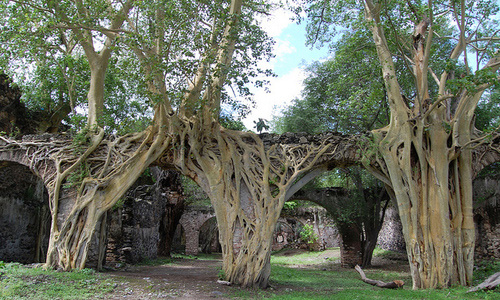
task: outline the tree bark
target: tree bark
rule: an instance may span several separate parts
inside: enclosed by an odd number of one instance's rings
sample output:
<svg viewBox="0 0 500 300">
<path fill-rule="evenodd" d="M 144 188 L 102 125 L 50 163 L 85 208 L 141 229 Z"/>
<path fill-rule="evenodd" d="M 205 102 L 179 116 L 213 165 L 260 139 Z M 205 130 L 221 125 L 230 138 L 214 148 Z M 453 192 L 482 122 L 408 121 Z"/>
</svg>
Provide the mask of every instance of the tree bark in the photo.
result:
<svg viewBox="0 0 500 300">
<path fill-rule="evenodd" d="M 341 253 L 341 266 L 345 268 L 353 268 L 354 266 L 362 264 L 363 258 L 363 252 L 361 240 L 361 232 L 356 224 L 347 224 L 338 229 L 341 237 L 341 245 L 340 249 Z"/>
<path fill-rule="evenodd" d="M 390 124 L 385 128 L 373 131 L 374 143 L 380 153 L 374 155 L 370 170 L 392 188 L 397 201 L 413 280 L 413 288 L 427 288 L 448 287 L 455 284 L 469 285 L 472 280 L 474 245 L 474 228 L 472 206 L 472 179 L 474 175 L 472 150 L 471 145 L 482 139 L 476 140 L 473 117 L 475 108 L 487 85 L 477 86 L 470 90 L 465 89 L 457 95 L 449 95 L 446 87 L 447 71 L 443 72 L 439 85 L 439 93 L 430 98 L 428 84 L 428 63 L 431 55 L 432 27 L 432 12 L 416 26 L 413 36 L 413 74 L 416 80 L 415 88 L 416 96 L 413 100 L 413 105 L 407 105 L 403 99 L 398 81 L 398 77 L 386 39 L 380 16 L 383 4 L 365 0 L 365 17 L 372 33 L 381 65 L 391 110 Z M 456 59 L 465 52 L 465 42 L 463 33 L 449 59 Z M 452 116 L 446 100 L 454 96 L 459 103 Z M 498 70 L 498 57 L 494 57 L 484 66 L 495 72 Z M 466 28 L 460 27 L 462 34 Z"/>
<path fill-rule="evenodd" d="M 56 161 L 56 173 L 48 184 L 49 190 L 50 205 L 52 216 L 51 234 L 49 244 L 46 266 L 67 270 L 84 268 L 92 238 L 99 221 L 103 216 L 120 198 L 138 178 L 146 168 L 162 154 L 170 142 L 160 126 L 152 126 L 143 133 L 127 136 L 113 140 L 103 140 L 104 131 L 100 130 L 98 134 L 90 133 L 90 145 L 84 153 L 80 155 L 71 147 L 64 147 L 59 153 L 55 153 Z M 63 214 L 60 210 L 60 200 L 61 190 L 71 191 L 73 199 L 72 203 L 66 203 L 66 208 L 69 212 Z M 71 187 L 64 187 L 62 183 L 68 184 L 68 177 L 75 172 L 84 172 L 82 181 Z M 78 168 L 82 165 L 86 166 L 85 172 Z"/>
</svg>

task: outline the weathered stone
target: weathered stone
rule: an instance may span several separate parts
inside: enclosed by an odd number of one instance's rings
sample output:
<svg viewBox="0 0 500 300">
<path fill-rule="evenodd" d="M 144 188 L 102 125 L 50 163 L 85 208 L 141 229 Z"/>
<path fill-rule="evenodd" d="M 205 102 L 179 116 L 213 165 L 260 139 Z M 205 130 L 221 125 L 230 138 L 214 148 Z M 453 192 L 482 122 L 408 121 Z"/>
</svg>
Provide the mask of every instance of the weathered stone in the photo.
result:
<svg viewBox="0 0 500 300">
<path fill-rule="evenodd" d="M 44 262 L 47 251 L 51 217 L 48 205 L 48 195 L 46 190 L 42 181 L 33 174 L 27 167 L 14 163 L 3 163 L 0 171 L 0 261 L 13 261 L 25 263 Z"/>
</svg>

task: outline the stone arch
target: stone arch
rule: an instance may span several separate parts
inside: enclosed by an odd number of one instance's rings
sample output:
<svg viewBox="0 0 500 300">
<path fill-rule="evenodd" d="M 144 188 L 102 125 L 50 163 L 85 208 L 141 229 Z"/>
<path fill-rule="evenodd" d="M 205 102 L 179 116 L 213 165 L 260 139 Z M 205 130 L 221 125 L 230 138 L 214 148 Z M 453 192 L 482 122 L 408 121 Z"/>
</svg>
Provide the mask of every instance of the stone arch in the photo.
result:
<svg viewBox="0 0 500 300">
<path fill-rule="evenodd" d="M 199 245 L 200 251 L 203 253 L 221 252 L 221 246 L 219 240 L 219 232 L 215 215 L 214 217 L 208 219 L 200 226 Z"/>
<path fill-rule="evenodd" d="M 182 226 L 184 230 L 186 239 L 186 247 L 185 251 L 186 255 L 192 255 L 196 256 L 199 252 L 199 235 L 201 226 L 208 220 L 216 216 L 212 208 L 202 207 L 188 207 L 184 212 L 179 222 Z"/>
<path fill-rule="evenodd" d="M 346 222 L 339 232 L 339 238 L 341 254 L 341 265 L 344 267 L 351 267 L 351 265 L 362 265 L 362 243 L 360 237 L 361 233 L 359 227 Z M 338 204 L 349 200 L 349 194 L 346 189 L 339 187 L 330 187 L 332 188 L 327 188 L 308 190 L 302 190 L 296 193 L 291 199 L 294 200 L 308 201 L 314 203 L 331 212 L 338 210 Z M 322 241 L 318 241 L 318 245 L 312 245 L 310 246 L 322 247 Z M 314 226 L 317 220 L 314 220 L 312 225 Z M 315 231 L 320 230 L 315 228 Z"/>
<path fill-rule="evenodd" d="M 49 197 L 48 192 L 43 181 L 20 157 L 0 155 L 3 159 L 0 164 L 0 260 L 7 261 L 14 261 L 24 263 L 32 263 L 45 262 L 49 240 L 52 216 L 49 207 Z"/>
</svg>

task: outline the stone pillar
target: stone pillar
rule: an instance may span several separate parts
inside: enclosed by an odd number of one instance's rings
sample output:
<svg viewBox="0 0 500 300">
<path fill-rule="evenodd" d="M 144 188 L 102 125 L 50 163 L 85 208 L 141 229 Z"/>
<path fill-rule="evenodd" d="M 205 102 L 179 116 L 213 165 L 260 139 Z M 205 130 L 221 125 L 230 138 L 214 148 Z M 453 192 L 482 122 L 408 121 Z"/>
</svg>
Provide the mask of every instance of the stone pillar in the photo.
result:
<svg viewBox="0 0 500 300">
<path fill-rule="evenodd" d="M 186 229 L 185 227 L 185 239 L 186 243 L 185 252 L 186 255 L 191 255 L 195 256 L 198 255 L 199 249 L 199 230 L 192 228 L 187 227 Z"/>
</svg>

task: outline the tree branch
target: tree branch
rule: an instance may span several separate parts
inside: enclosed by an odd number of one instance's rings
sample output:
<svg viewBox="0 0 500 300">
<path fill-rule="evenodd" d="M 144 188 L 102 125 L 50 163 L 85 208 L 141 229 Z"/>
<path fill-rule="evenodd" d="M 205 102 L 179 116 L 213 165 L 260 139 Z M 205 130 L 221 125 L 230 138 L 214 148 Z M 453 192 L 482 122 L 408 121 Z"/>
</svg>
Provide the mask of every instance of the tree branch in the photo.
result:
<svg viewBox="0 0 500 300">
<path fill-rule="evenodd" d="M 404 282 L 400 280 L 395 280 L 391 282 L 385 282 L 377 280 L 375 280 L 367 278 L 364 272 L 359 265 L 355 265 L 355 270 L 360 274 L 361 278 L 362 281 L 369 284 L 382 288 L 386 288 L 393 289 L 402 288 L 404 284 Z"/>
<path fill-rule="evenodd" d="M 402 97 L 400 90 L 400 86 L 396 75 L 394 63 L 392 59 L 392 55 L 389 49 L 383 28 L 380 21 L 380 12 L 381 8 L 380 4 L 375 5 L 371 0 L 364 0 L 365 8 L 365 18 L 372 33 L 381 65 L 382 65 L 382 71 L 384 80 L 386 87 L 389 100 L 389 104 L 392 112 L 391 116 L 394 120 L 398 114 L 397 112 L 405 114 L 406 116 L 401 115 L 397 119 L 402 121 L 408 117 L 409 110 Z"/>
</svg>

